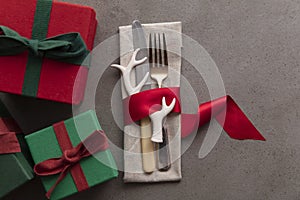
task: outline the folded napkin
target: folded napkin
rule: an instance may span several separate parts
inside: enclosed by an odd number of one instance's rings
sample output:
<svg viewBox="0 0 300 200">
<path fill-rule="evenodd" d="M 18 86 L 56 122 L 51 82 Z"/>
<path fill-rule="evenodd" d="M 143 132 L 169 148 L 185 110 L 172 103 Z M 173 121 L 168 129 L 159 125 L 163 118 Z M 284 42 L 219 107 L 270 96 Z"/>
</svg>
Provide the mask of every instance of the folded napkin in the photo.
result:
<svg viewBox="0 0 300 200">
<path fill-rule="evenodd" d="M 181 161 L 180 157 L 181 153 L 181 119 L 180 114 L 172 113 L 167 118 L 167 123 L 169 135 L 169 147 L 171 162 L 171 167 L 167 172 L 155 171 L 150 174 L 145 174 L 143 170 L 140 137 L 140 127 L 135 124 L 126 125 L 124 128 L 124 182 L 148 182 L 171 181 L 177 181 L 181 179 Z M 168 23 L 142 24 L 148 44 L 149 34 L 152 33 L 165 33 L 167 46 L 168 51 L 173 52 L 168 54 L 169 68 L 169 73 L 167 78 L 163 83 L 165 87 L 180 87 L 181 55 L 182 40 L 181 35 L 181 22 L 170 22 Z M 133 52 L 132 29 L 131 25 L 129 26 L 123 26 L 119 27 L 120 35 L 120 63 L 122 66 L 126 66 L 131 58 Z M 122 85 L 122 99 L 128 97 L 123 84 Z M 134 69 L 131 81 L 135 83 Z M 153 81 L 153 86 L 156 84 Z"/>
</svg>

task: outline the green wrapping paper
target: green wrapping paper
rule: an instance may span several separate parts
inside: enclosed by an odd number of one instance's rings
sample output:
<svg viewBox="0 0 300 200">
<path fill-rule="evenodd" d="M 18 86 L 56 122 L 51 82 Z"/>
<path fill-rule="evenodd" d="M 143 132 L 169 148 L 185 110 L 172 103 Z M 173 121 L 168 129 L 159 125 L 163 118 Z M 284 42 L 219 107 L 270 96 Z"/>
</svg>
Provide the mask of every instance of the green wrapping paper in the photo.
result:
<svg viewBox="0 0 300 200">
<path fill-rule="evenodd" d="M 29 180 L 33 179 L 33 173 L 31 160 L 29 152 L 23 134 L 17 134 L 18 139 L 21 147 L 22 152 L 6 154 L 0 154 L 0 198 L 1 198 L 16 188 L 20 186 Z M 1 101 L 0 103 L 0 123 L 5 126 L 8 121 L 12 122 L 12 119 L 9 113 Z M 8 130 L 19 129 L 19 127 L 13 127 L 11 122 L 7 127 Z"/>
<path fill-rule="evenodd" d="M 113 157 L 110 150 L 109 149 L 99 152 L 80 161 L 80 165 L 89 187 L 93 186 L 118 176 L 117 168 Z M 53 127 L 51 126 L 26 136 L 26 140 L 32 155 L 35 165 L 50 158 L 57 158 L 62 156 L 62 151 L 57 140 Z M 73 147 L 77 146 L 82 141 L 95 131 L 101 129 L 100 125 L 97 119 L 95 112 L 89 111 L 67 120 L 63 122 L 65 126 Z M 58 184 L 51 195 L 51 199 L 60 199 L 78 192 L 75 183 L 69 171 L 67 176 Z M 48 191 L 55 183 L 59 175 L 52 175 L 50 176 L 45 176 L 41 177 L 45 190 Z"/>
</svg>

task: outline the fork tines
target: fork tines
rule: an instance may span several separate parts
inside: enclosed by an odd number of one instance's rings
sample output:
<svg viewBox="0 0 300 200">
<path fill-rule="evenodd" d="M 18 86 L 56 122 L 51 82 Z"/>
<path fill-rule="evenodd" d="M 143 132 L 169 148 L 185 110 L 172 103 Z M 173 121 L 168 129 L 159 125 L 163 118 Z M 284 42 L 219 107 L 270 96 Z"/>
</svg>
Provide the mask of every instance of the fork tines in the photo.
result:
<svg viewBox="0 0 300 200">
<path fill-rule="evenodd" d="M 149 35 L 149 63 L 150 63 L 152 67 L 163 67 L 168 66 L 168 59 L 166 42 L 165 33 L 153 33 Z M 162 43 L 161 41 L 162 39 Z"/>
<path fill-rule="evenodd" d="M 167 54 L 166 41 L 165 34 L 154 33 L 149 35 L 149 54 L 150 74 L 151 78 L 156 81 L 159 88 L 161 88 L 163 80 L 167 78 L 168 74 L 168 58 Z"/>
</svg>

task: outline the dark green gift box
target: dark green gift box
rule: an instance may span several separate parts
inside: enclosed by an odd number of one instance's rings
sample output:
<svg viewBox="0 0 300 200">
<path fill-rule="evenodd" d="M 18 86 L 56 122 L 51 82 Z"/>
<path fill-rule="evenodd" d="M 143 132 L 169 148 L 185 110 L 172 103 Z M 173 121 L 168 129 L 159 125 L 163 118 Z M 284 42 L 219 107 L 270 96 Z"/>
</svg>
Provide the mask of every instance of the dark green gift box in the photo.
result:
<svg viewBox="0 0 300 200">
<path fill-rule="evenodd" d="M 35 165 L 49 159 L 58 158 L 62 157 L 62 152 L 55 127 L 58 123 L 60 127 L 63 122 L 63 127 L 73 147 L 74 147 L 84 140 L 96 130 L 101 130 L 101 128 L 94 111 L 88 111 L 70 119 L 57 123 L 52 126 L 46 128 L 31 134 L 25 137 L 32 155 Z M 79 163 L 89 187 L 93 186 L 118 176 L 117 168 L 113 157 L 110 150 L 106 148 L 106 150 L 98 152 L 88 157 L 82 159 Z M 61 182 L 57 185 L 51 195 L 51 199 L 60 199 L 78 192 L 75 182 L 70 172 L 68 172 Z M 47 191 L 54 185 L 58 178 L 59 174 L 47 176 L 41 177 L 45 190 Z"/>
<path fill-rule="evenodd" d="M 0 154 L 0 198 L 4 196 L 13 190 L 29 180 L 33 178 L 33 172 L 32 168 L 30 164 L 30 157 L 29 153 L 23 134 L 21 134 L 19 128 L 11 117 L 9 113 L 1 101 L 0 103 L 0 132 L 17 132 L 17 137 L 21 147 L 22 153 L 20 152 L 14 153 Z M 1 135 L 0 138 L 1 141 Z"/>
</svg>

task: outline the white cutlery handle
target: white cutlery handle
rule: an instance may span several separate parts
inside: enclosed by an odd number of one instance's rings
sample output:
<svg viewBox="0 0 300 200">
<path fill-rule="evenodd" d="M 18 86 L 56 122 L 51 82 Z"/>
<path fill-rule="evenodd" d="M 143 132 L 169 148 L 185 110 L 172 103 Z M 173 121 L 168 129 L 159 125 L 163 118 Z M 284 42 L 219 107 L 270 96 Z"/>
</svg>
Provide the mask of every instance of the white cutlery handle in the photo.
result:
<svg viewBox="0 0 300 200">
<path fill-rule="evenodd" d="M 164 116 L 160 115 L 152 116 L 152 117 L 150 116 L 152 123 L 152 125 L 153 127 L 151 140 L 154 142 L 158 143 L 162 143 L 163 142 L 162 129 L 162 123 Z"/>
<path fill-rule="evenodd" d="M 165 104 L 167 103 L 166 102 L 165 97 L 163 97 L 162 102 L 162 107 L 160 111 L 157 111 L 151 114 L 150 116 L 152 123 L 153 128 L 152 132 L 153 132 L 151 140 L 154 142 L 158 143 L 162 143 L 163 141 L 162 128 L 163 120 L 173 109 L 175 105 L 176 99 L 174 98 L 169 106 Z"/>
</svg>

